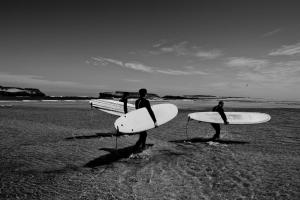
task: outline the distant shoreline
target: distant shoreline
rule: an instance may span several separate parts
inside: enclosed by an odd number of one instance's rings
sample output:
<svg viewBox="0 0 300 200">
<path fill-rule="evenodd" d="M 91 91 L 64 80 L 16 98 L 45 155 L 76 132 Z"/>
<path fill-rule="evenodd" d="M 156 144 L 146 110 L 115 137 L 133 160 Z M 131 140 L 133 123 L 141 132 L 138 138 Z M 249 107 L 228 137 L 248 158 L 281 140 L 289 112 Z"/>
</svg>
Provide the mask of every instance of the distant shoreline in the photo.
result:
<svg viewBox="0 0 300 200">
<path fill-rule="evenodd" d="M 80 100 L 101 99 L 107 99 L 118 100 L 121 98 L 119 97 L 115 97 L 107 98 L 88 96 L 47 96 L 41 97 L 21 96 L 1 96 L 0 94 L 0 101 L 6 101 L 10 100 L 12 101 L 33 100 L 37 101 L 48 100 Z M 161 97 L 157 97 L 151 98 L 153 97 L 148 97 L 149 100 L 158 100 L 156 101 L 165 100 L 220 100 L 218 99 L 227 100 L 243 100 L 247 101 L 248 100 L 252 102 L 253 98 L 245 97 L 227 97 L 207 96 L 203 96 L 199 97 L 199 95 L 192 95 L 188 96 L 188 97 L 184 95 L 182 96 L 172 96 L 168 95 L 166 96 Z M 129 99 L 137 99 L 137 97 L 131 98 L 129 96 Z"/>
<path fill-rule="evenodd" d="M 250 108 L 254 108 L 258 109 L 263 108 L 271 108 L 275 109 L 279 108 L 296 109 L 300 109 L 300 101 L 278 101 L 260 100 L 254 99 L 250 100 L 250 99 L 245 100 L 229 99 L 200 99 L 194 100 L 178 99 L 172 100 L 156 99 L 150 100 L 151 104 L 170 103 L 175 104 L 179 109 L 198 110 L 204 108 L 210 108 L 215 105 L 216 105 L 219 100 L 224 100 L 226 111 L 238 108 L 243 108 L 245 109 Z M 2 108 L 15 106 L 20 105 L 62 105 L 60 106 L 74 105 L 75 106 L 80 105 L 85 107 L 89 107 L 89 102 L 90 98 L 80 98 L 78 99 L 34 99 L 12 100 L 14 99 L 6 100 L 0 100 L 0 107 Z M 136 100 L 134 99 L 130 99 L 129 102 L 132 103 Z"/>
</svg>

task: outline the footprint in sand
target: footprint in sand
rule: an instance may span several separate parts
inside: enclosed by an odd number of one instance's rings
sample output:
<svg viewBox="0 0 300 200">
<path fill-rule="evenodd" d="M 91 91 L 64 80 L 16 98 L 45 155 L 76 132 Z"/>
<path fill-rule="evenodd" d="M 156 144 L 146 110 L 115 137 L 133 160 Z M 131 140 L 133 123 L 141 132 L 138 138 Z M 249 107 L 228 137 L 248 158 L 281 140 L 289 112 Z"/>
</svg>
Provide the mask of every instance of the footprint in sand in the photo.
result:
<svg viewBox="0 0 300 200">
<path fill-rule="evenodd" d="M 206 143 L 209 145 L 214 146 L 226 146 L 228 145 L 222 144 L 218 142 L 217 142 L 210 141 Z"/>
<path fill-rule="evenodd" d="M 140 153 L 131 154 L 129 158 L 130 159 L 149 159 L 151 155 L 150 156 L 151 151 L 150 150 L 146 150 Z"/>
</svg>

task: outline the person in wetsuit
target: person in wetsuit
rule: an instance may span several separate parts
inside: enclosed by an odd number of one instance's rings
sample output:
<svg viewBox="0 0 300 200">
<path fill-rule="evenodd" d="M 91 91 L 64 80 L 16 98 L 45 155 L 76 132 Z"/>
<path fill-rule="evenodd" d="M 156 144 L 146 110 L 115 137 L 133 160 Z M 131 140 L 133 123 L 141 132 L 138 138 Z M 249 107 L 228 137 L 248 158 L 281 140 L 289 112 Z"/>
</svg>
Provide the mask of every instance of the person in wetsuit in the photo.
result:
<svg viewBox="0 0 300 200">
<path fill-rule="evenodd" d="M 129 93 L 128 92 L 124 92 L 122 98 L 118 101 L 123 102 L 123 104 L 124 114 L 128 113 L 127 105 L 129 96 Z"/>
<path fill-rule="evenodd" d="M 218 112 L 221 116 L 223 120 L 225 125 L 229 124 L 229 121 L 228 123 L 227 118 L 225 114 L 223 109 L 224 103 L 223 101 L 219 101 L 218 105 L 213 107 L 212 111 L 214 112 Z M 214 136 L 213 135 L 212 140 L 215 140 L 220 139 L 220 124 L 215 123 L 211 123 L 212 127 L 214 128 L 216 132 Z"/>
<path fill-rule="evenodd" d="M 154 123 L 155 127 L 157 127 L 156 119 L 153 111 L 151 108 L 149 100 L 146 99 L 147 90 L 144 88 L 143 88 L 139 90 L 139 97 L 135 102 L 135 108 L 137 109 L 145 107 L 148 111 Z M 142 150 L 145 149 L 146 145 L 147 132 L 145 131 L 139 133 L 140 136 L 138 140 L 135 145 L 135 147 Z"/>
</svg>

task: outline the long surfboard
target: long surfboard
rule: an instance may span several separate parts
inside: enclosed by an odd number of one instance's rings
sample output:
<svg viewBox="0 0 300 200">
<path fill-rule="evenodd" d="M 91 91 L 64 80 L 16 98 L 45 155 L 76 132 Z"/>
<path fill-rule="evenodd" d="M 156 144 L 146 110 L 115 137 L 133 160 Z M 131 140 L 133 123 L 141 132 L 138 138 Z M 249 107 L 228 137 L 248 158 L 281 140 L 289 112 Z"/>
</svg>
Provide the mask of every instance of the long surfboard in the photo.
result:
<svg viewBox="0 0 300 200">
<path fill-rule="evenodd" d="M 89 103 L 90 103 L 92 107 L 97 108 L 97 109 L 107 113 L 119 116 L 126 114 L 124 112 L 123 102 L 113 100 L 105 99 L 93 99 L 95 100 L 90 100 Z M 127 111 L 130 112 L 134 110 L 135 110 L 135 106 L 133 104 L 127 103 Z"/>
<path fill-rule="evenodd" d="M 133 134 L 139 132 L 145 131 L 151 129 L 155 127 L 154 123 L 147 109 L 145 108 L 141 108 L 121 116 L 116 120 L 114 124 L 116 129 L 117 129 L 122 133 Z M 176 116 L 178 112 L 178 108 L 173 104 L 159 104 L 151 106 L 157 121 L 157 125 L 159 126 L 166 123 L 171 120 Z"/>
<path fill-rule="evenodd" d="M 225 112 L 225 114 L 230 125 L 231 124 L 254 124 L 263 123 L 269 121 L 271 118 L 271 116 L 267 114 L 263 113 L 253 112 Z M 189 118 L 194 120 L 209 123 L 225 124 L 223 120 L 218 112 L 197 112 L 188 114 Z"/>
</svg>

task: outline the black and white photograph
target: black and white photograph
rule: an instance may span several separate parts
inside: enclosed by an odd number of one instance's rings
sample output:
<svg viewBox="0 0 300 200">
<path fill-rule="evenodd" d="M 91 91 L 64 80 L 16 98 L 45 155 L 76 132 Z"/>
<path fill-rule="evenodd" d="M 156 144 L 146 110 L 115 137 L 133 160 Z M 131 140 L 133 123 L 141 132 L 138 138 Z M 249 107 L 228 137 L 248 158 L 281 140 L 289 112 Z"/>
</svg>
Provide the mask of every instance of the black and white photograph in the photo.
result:
<svg viewBox="0 0 300 200">
<path fill-rule="evenodd" d="M 300 2 L 295 0 L 120 0 L 5 0 L 0 2 L 0 200 L 216 200 L 300 200 L 300 6 Z"/>
</svg>

